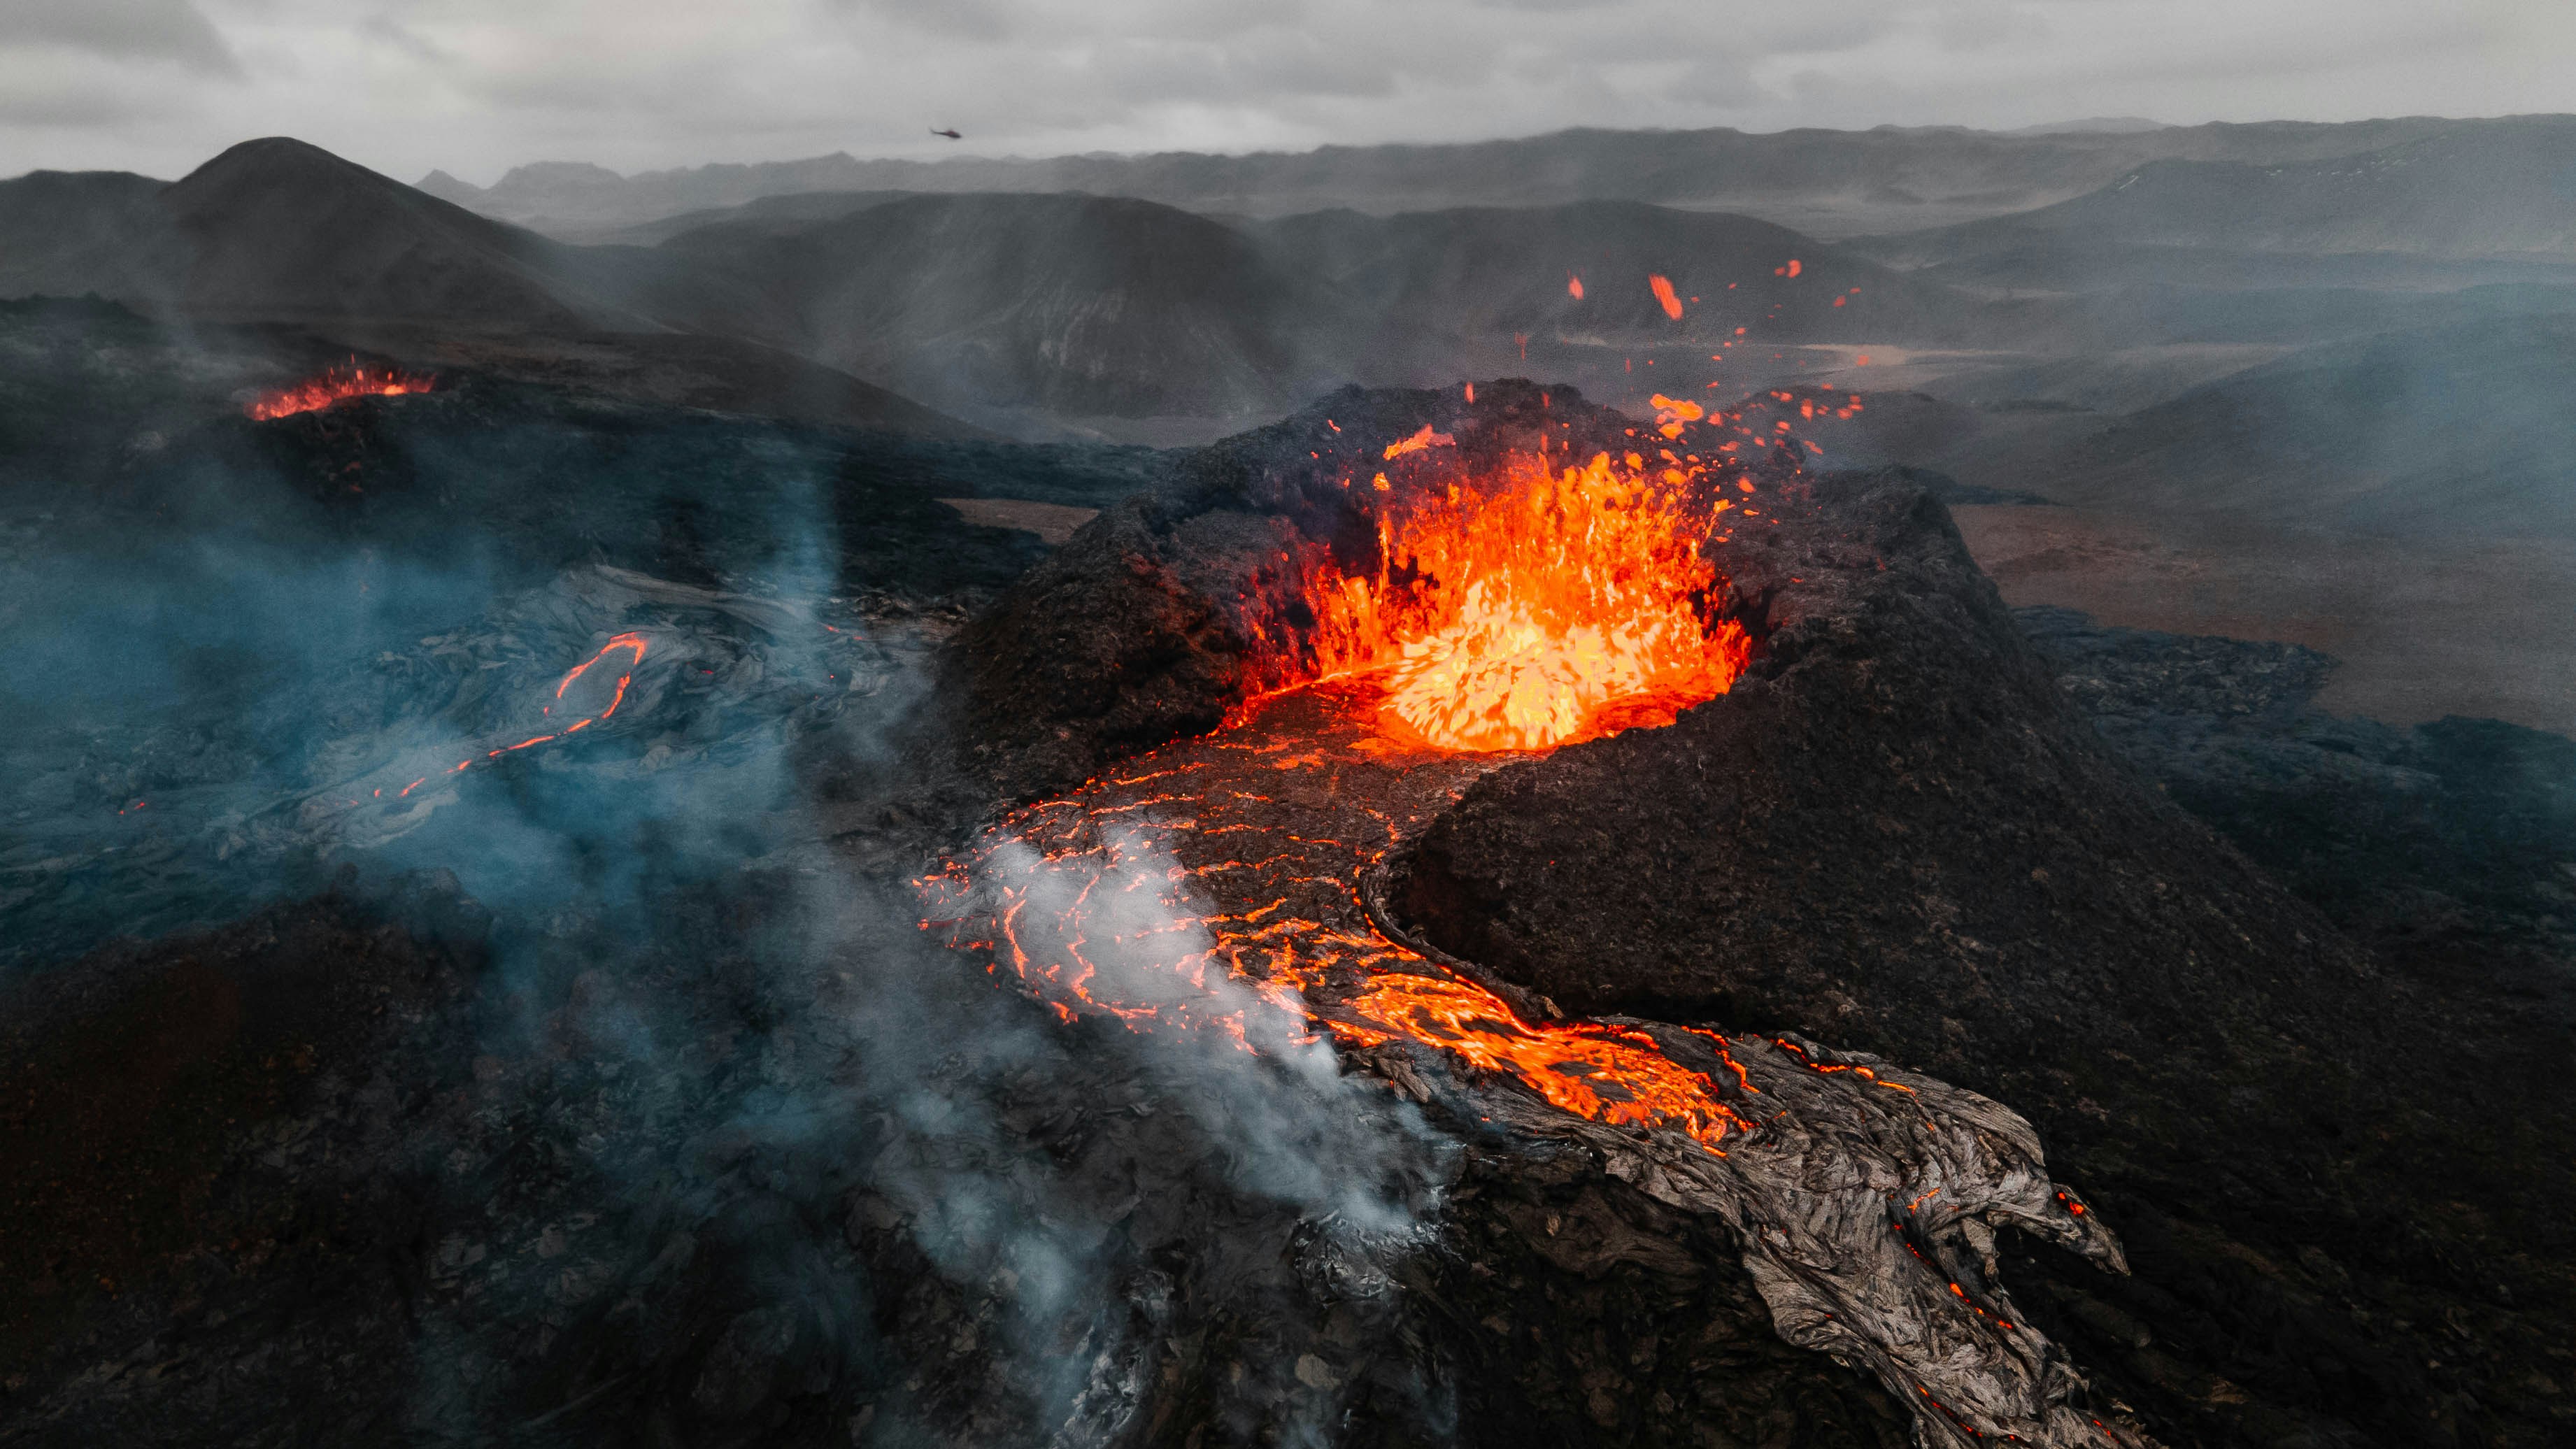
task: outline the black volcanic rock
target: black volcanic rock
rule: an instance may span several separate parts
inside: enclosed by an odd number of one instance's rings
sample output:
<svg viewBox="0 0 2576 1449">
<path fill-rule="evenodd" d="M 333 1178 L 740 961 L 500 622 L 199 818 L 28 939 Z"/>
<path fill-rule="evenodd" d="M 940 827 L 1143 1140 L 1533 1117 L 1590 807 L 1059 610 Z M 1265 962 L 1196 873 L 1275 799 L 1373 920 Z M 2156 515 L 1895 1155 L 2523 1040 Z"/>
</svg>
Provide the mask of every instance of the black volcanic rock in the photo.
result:
<svg viewBox="0 0 2576 1449">
<path fill-rule="evenodd" d="M 641 882 L 576 863 L 545 908 L 479 919 L 441 887 L 277 908 L 223 930 L 110 948 L 10 992 L 0 1127 L 28 1145 L 48 1223 L 95 1205 L 114 1281 L 0 1277 L 0 1318 L 50 1324 L 0 1344 L 0 1438 L 33 1444 L 354 1439 L 677 1444 L 1030 1443 L 1053 1433 L 1182 1449 L 1248 1441 L 1900 1445 L 1910 1411 L 1853 1369 L 1786 1345 L 1723 1224 L 1677 1210 L 1595 1140 L 1532 1141 L 1461 1114 L 1405 1073 L 1381 1071 L 1460 1150 L 1412 1180 L 1429 1232 L 1389 1271 L 1367 1242 L 1238 1175 L 1269 1134 L 1210 1106 L 1209 1081 L 1114 1021 L 1070 1023 L 926 943 L 905 887 L 810 839 L 700 879 L 636 850 Z M 1739 692 L 1656 729 L 1505 767 L 1438 824 L 1407 880 L 1463 894 L 1499 878 L 1558 916 L 1509 904 L 1483 967 L 1649 987 L 1619 1001 L 1913 1050 L 2041 1121 L 2055 1172 L 2080 1182 L 2130 1251 L 2130 1279 L 2007 1234 L 2002 1277 L 2108 1404 L 2134 1405 L 2168 1445 L 2548 1445 L 2563 1436 L 2568 1250 L 2549 1043 L 2480 1038 L 2436 996 L 2372 962 L 2120 764 L 1967 560 L 1939 507 L 1899 472 L 1802 480 L 1777 456 L 1763 469 L 1766 516 L 1720 553 L 1729 604 L 1765 649 Z M 957 638 L 968 769 L 984 810 L 1213 720 L 1258 676 L 1254 629 L 1296 638 L 1276 553 L 1373 547 L 1339 480 L 1426 425 L 1471 461 L 1539 437 L 1615 449 L 1639 427 L 1561 390 L 1501 382 L 1458 393 L 1339 392 L 1291 420 L 1187 457 L 1144 498 L 1109 511 Z M 224 425 L 295 480 L 384 475 L 406 517 L 442 475 L 490 490 L 460 515 L 536 529 L 581 461 L 581 547 L 674 576 L 749 571 L 764 553 L 764 491 L 832 470 L 821 438 L 748 437 L 730 420 L 562 412 L 479 386 L 368 403 L 285 427 Z M 945 561 L 920 533 L 969 450 L 925 442 L 832 475 L 851 513 L 832 550 L 960 585 L 989 582 L 1035 550 L 969 538 Z M 2209 670 L 2140 656 L 2090 665 L 2112 695 L 2277 719 L 2308 661 Z M 1339 1126 L 1392 1131 L 1408 1109 L 1370 1086 Z M 1437 895 L 1416 891 L 1416 920 L 1460 940 Z M 1058 477 L 1047 495 L 1077 502 L 1107 469 Z M 546 794 L 535 759 L 491 789 Z M 507 430 L 509 448 L 425 447 Z"/>
<path fill-rule="evenodd" d="M 2400 729 L 2368 718 L 2333 717 L 2311 703 L 2337 661 L 2306 647 L 2103 626 L 2072 609 L 2032 605 L 2014 614 L 2065 690 L 2119 755 L 2341 926 L 2393 958 L 2455 953 L 2476 963 L 2455 977 L 2459 991 L 2520 996 L 2535 1010 L 2567 1012 L 2571 1002 L 2563 962 L 2576 955 L 2576 778 L 2576 741 L 2504 722 L 2453 717 Z"/>
<path fill-rule="evenodd" d="M 994 610 L 969 626 L 954 657 L 961 661 L 969 773 L 990 776 L 1004 798 L 1029 798 L 1076 784 L 1106 760 L 1215 728 L 1243 689 L 1245 640 L 1227 627 L 1220 607 L 1178 581 L 1165 555 L 1175 550 L 1178 519 L 1148 496 L 1111 507 L 1014 585 Z M 1254 540 L 1267 530 L 1239 512 L 1191 530 L 1191 541 L 1206 541 L 1216 528 L 1252 526 Z"/>
<path fill-rule="evenodd" d="M 1039 1027 L 1040 1006 L 921 956 L 907 925 L 818 976 L 762 954 L 756 930 L 783 910 L 775 880 L 658 908 L 648 970 L 587 966 L 617 933 L 591 921 L 549 946 L 480 915 L 445 882 L 422 879 L 275 908 L 221 930 L 118 946 L 0 996 L 0 1136 L 16 1169 L 0 1187 L 0 1432 L 13 1444 L 355 1442 L 401 1427 L 422 1441 L 820 1446 L 907 1440 L 1013 1449 L 1067 1428 L 1158 1449 L 1320 1435 L 1332 1443 L 1793 1443 L 1818 1449 L 1898 1449 L 1909 1442 L 1904 1408 L 1831 1359 L 1783 1344 L 1719 1224 L 1663 1206 L 1574 1144 L 1477 1140 L 1446 1171 L 1439 1231 L 1386 1275 L 1367 1244 L 1234 1181 L 1228 1167 L 1248 1146 L 1117 1026 Z M 639 1021 L 674 1040 L 636 1059 Z M 927 1101 L 954 1103 L 965 1120 L 920 1121 Z"/>
<path fill-rule="evenodd" d="M 1739 614 L 1761 621 L 1762 655 L 1730 695 L 1688 713 L 1671 730 L 1632 732 L 1497 774 L 1424 838 L 1408 884 L 1407 902 L 1445 948 L 1523 978 L 1574 1010 L 1671 1010 L 1753 1024 L 1868 1031 L 1879 1051 L 1944 1072 L 1998 1075 L 2089 1019 L 2117 1025 L 2122 1050 L 2211 1030 L 2270 1041 L 2277 1011 L 2235 997 L 2228 961 L 2264 960 L 2266 975 L 2337 992 L 2364 988 L 2367 965 L 2243 863 L 2213 850 L 2202 828 L 2139 788 L 2062 698 L 1937 505 L 1906 481 L 1862 474 L 1819 479 L 1813 504 L 1773 529 L 1745 531 L 1724 551 Z M 2162 902 L 2171 896 L 2203 904 L 2176 914 Z"/>
<path fill-rule="evenodd" d="M 2095 1357 L 2171 1435 L 2196 1422 L 2219 1443 L 2289 1429 L 2283 1413 L 2343 1418 L 2369 1383 L 2365 1423 L 2410 1424 L 2394 1442 L 2450 1442 L 2473 1409 L 2412 1362 L 2373 1347 L 2368 1314 L 2327 1307 L 2344 1272 L 2372 1273 L 2384 1302 L 2413 1274 L 2385 1257 L 2389 1243 L 2449 1235 L 2439 1189 L 2414 1178 L 2431 1161 L 2516 1203 L 2511 1220 L 2538 1228 L 2542 1187 L 2506 1164 L 2528 1158 L 2482 1132 L 2472 1145 L 2427 1123 L 2373 1141 L 2359 1123 L 2411 1120 L 2404 1089 L 2374 1065 L 2407 1050 L 2391 1016 L 2466 1048 L 2477 1023 L 2390 971 L 2128 771 L 2069 705 L 1933 501 L 1899 476 L 1860 474 L 1818 478 L 1810 506 L 1725 552 L 1740 616 L 1758 622 L 1761 653 L 1734 691 L 1662 730 L 1629 732 L 1490 775 L 1416 842 L 1397 899 L 1434 943 L 1577 1008 L 1815 1032 L 1966 1083 L 2029 1114 L 2068 1173 L 2126 1230 L 2143 1292 L 2111 1294 L 2177 1357 Z M 2300 1270 L 2215 1283 L 2195 1258 L 2233 1244 Z M 2323 1369 L 2251 1345 L 2255 1323 L 2287 1320 Z M 2040 1269 L 2078 1317 L 2102 1290 Z M 2462 1270 L 2479 1301 L 2515 1273 L 2499 1264 Z M 2511 1250 L 2492 1238 L 2439 1250 L 2469 1259 Z M 2541 1325 L 2497 1326 L 2528 1355 Z M 2063 1321 L 2042 1324 L 2080 1344 L 2102 1336 Z M 2333 1399 L 2311 1398 L 2319 1375 L 2346 1387 Z"/>
<path fill-rule="evenodd" d="M 385 1159 L 385 1140 L 462 1062 L 471 1019 L 458 1011 L 487 962 L 488 917 L 447 879 L 414 879 L 368 905 L 338 895 L 271 909 L 227 930 L 110 947 L 71 969 L 14 979 L 0 998 L 0 1044 L 6 1044 L 0 1138 L 13 1167 L 0 1191 L 0 1423 L 31 1429 L 21 1391 L 109 1336 L 211 1303 L 235 1308 L 300 1283 L 302 1331 L 280 1325 L 279 1350 L 293 1362 L 272 1386 L 283 1397 L 313 1395 L 316 1415 L 352 1428 L 376 1412 L 401 1357 L 399 1327 L 381 1312 L 399 1302 L 397 1258 L 422 1219 L 421 1181 Z M 332 1322 L 340 1342 L 309 1328 Z"/>
</svg>

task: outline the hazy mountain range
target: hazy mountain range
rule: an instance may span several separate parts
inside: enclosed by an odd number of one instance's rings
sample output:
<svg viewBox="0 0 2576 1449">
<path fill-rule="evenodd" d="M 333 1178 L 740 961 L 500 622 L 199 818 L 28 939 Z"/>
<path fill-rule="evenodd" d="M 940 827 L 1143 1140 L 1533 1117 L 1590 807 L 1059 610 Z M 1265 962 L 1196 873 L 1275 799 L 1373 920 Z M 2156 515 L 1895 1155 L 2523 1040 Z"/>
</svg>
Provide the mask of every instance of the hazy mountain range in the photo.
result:
<svg viewBox="0 0 2576 1449">
<path fill-rule="evenodd" d="M 525 167 L 484 191 L 435 176 L 414 188 L 283 138 L 244 143 L 173 184 L 120 173 L 36 173 L 0 184 L 0 296 L 97 293 L 164 316 L 296 324 L 462 362 L 505 355 L 572 375 L 687 367 L 657 397 L 757 409 L 770 389 L 827 418 L 930 427 L 914 403 L 1018 435 L 1208 436 L 1345 382 L 1435 384 L 1515 372 L 1565 381 L 1633 407 L 1657 389 L 1727 397 L 1828 380 L 1892 399 L 1835 439 L 1854 456 L 1933 464 L 2004 494 L 2151 500 L 2161 509 L 2247 502 L 2381 528 L 2415 516 L 2440 479 L 2442 525 L 2576 531 L 2563 427 L 2545 401 L 2576 381 L 2576 338 L 2550 318 L 2576 313 L 2576 118 L 2175 127 L 2107 123 L 2030 135 L 1891 129 L 1863 133 L 1581 132 L 1473 146 L 1330 148 L 1297 156 L 1164 156 L 902 163 L 832 159 L 620 177 L 591 167 Z M 1944 224 L 1832 243 L 1747 210 L 1920 215 Z M 578 245 L 501 218 L 531 220 L 612 239 Z M 1668 277 L 1679 318 L 1646 285 Z"/>
<path fill-rule="evenodd" d="M 841 154 L 789 162 L 713 166 L 622 175 L 587 163 L 553 162 L 517 167 L 487 189 L 433 171 L 420 188 L 489 215 L 573 239 L 685 212 L 735 205 L 768 196 L 827 191 L 1022 192 L 1078 191 L 1129 196 L 1196 210 L 1266 217 L 1342 207 L 1375 213 L 1610 200 L 1745 213 L 1820 236 L 1921 228 L 2031 209 L 2094 191 L 2153 161 L 2235 162 L 2263 166 L 2330 160 L 2444 135 L 2493 136 L 2510 147 L 2526 122 L 2411 118 L 2328 125 L 2290 122 L 2172 127 L 2114 119 L 2000 134 L 1947 127 L 1785 132 L 1572 130 L 1531 138 L 1448 145 L 1329 146 L 1303 153 L 1094 155 L 1038 159 L 969 157 L 937 162 L 862 160 Z"/>
<path fill-rule="evenodd" d="M 0 184 L 0 295 L 95 293 L 168 315 L 377 328 L 396 323 L 515 336 L 699 335 L 773 347 L 972 419 L 1240 418 L 1285 408 L 1339 382 L 1439 382 L 1534 357 L 1580 373 L 1653 347 L 1719 351 L 1731 341 L 1956 341 L 1979 325 L 1974 300 L 1765 222 L 1630 203 L 1458 209 L 1382 217 L 1347 209 L 1262 221 L 1220 219 L 1145 200 L 1068 193 L 866 194 L 779 199 L 703 216 L 654 244 L 572 245 L 479 215 L 289 139 L 238 145 L 176 184 L 114 174 L 39 173 Z M 1673 317 L 1647 284 L 1657 274 L 1679 289 Z"/>
</svg>

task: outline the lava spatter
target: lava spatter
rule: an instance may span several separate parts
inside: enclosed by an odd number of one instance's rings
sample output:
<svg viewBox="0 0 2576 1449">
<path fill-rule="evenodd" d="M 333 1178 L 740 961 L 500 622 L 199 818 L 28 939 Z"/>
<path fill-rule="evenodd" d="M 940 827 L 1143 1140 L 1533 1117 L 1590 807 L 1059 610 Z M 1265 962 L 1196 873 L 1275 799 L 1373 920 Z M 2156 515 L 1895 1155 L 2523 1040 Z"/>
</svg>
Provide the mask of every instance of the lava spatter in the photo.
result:
<svg viewBox="0 0 2576 1449">
<path fill-rule="evenodd" d="M 1678 711 L 1725 692 L 1745 662 L 1750 642 L 1736 622 L 1709 617 L 1705 605 L 1716 575 L 1703 553 L 1732 507 L 1698 459 L 1595 456 L 1580 466 L 1560 466 L 1540 453 L 1514 453 L 1487 477 L 1459 477 L 1442 488 L 1410 491 L 1379 514 L 1377 568 L 1353 573 L 1326 559 L 1311 566 L 1300 595 L 1317 620 L 1307 638 L 1312 678 L 1383 674 L 1385 712 L 1404 729 L 1436 748 L 1475 751 L 1545 748 L 1643 724 L 1668 724 Z M 1427 429 L 1386 449 L 1391 459 L 1439 437 Z"/>
</svg>

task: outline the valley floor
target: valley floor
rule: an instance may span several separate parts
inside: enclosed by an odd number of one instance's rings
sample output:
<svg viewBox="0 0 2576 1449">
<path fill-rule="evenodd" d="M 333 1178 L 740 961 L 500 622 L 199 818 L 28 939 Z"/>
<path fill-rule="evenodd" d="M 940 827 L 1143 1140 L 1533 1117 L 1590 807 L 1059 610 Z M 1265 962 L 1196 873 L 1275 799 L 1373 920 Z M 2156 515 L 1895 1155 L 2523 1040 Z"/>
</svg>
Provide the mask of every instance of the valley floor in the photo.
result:
<svg viewBox="0 0 2576 1449">
<path fill-rule="evenodd" d="M 1952 510 L 1973 553 L 2011 605 L 2058 605 L 2082 610 L 2109 625 L 2306 644 L 2342 661 L 2316 702 L 2327 711 L 2409 725 L 2452 715 L 2493 718 L 2565 735 L 2576 727 L 2576 541 L 2493 539 L 2427 541 L 2354 532 L 2295 531 L 2212 518 L 2177 519 L 2096 507 L 1969 505 Z"/>
</svg>

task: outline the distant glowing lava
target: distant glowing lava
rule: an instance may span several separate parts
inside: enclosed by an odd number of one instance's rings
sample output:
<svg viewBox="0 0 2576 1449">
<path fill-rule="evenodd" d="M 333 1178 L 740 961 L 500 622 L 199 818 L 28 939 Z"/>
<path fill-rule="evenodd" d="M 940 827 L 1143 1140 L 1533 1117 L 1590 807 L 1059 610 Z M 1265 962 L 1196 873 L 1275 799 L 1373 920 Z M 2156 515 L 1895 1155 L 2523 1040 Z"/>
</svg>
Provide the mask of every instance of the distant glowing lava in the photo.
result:
<svg viewBox="0 0 2576 1449">
<path fill-rule="evenodd" d="M 435 380 L 427 376 L 405 374 L 390 369 L 372 370 L 354 365 L 336 368 L 296 386 L 263 395 L 245 407 L 249 418 L 265 421 L 326 408 L 352 398 L 371 396 L 394 396 L 429 392 Z"/>
</svg>

